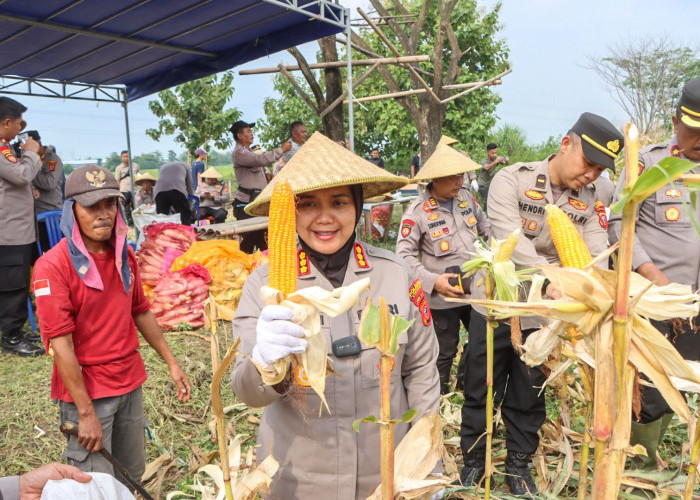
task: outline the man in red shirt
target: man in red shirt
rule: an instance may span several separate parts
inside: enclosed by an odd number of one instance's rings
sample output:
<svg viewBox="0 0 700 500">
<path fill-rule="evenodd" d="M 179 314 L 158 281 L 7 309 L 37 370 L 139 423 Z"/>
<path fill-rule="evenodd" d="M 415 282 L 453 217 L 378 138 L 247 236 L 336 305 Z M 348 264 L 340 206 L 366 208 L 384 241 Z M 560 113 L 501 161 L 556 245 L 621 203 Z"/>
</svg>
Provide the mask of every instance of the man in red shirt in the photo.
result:
<svg viewBox="0 0 700 500">
<path fill-rule="evenodd" d="M 126 241 L 127 227 L 119 210 L 120 188 L 113 174 L 101 167 L 90 165 L 75 170 L 67 179 L 65 187 L 66 200 L 61 221 L 61 230 L 65 238 L 36 262 L 33 285 L 42 335 L 48 352 L 55 358 L 50 397 L 60 402 L 60 421 L 78 422 L 78 436 L 70 436 L 64 458 L 84 471 L 107 472 L 125 482 L 101 454 L 94 453 L 104 446 L 126 469 L 134 480 L 140 478 L 145 470 L 144 422 L 141 386 L 146 379 L 145 366 L 138 351 L 139 341 L 136 328 L 167 364 L 171 377 L 177 386 L 177 397 L 182 403 L 190 398 L 190 384 L 163 337 L 143 291 L 134 253 Z"/>
</svg>

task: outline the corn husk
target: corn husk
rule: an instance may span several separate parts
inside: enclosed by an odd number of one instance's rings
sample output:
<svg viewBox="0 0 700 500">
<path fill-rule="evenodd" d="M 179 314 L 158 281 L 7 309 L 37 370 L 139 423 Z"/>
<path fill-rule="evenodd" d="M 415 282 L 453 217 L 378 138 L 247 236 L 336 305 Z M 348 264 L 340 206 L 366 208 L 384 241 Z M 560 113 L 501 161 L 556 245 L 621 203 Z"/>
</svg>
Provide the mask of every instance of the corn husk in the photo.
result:
<svg viewBox="0 0 700 500">
<path fill-rule="evenodd" d="M 408 432 L 396 448 L 394 454 L 394 499 L 399 500 L 407 500 L 428 498 L 450 484 L 449 479 L 430 475 L 443 454 L 442 422 L 439 414 L 425 416 L 413 424 Z M 379 500 L 383 497 L 380 484 L 368 500 Z"/>
<path fill-rule="evenodd" d="M 260 291 L 264 305 L 282 305 L 292 310 L 291 321 L 304 327 L 307 350 L 299 355 L 292 355 L 278 360 L 266 368 L 256 364 L 264 383 L 270 385 L 280 383 L 285 377 L 294 356 L 304 369 L 311 388 L 320 396 L 323 405 L 330 412 L 324 393 L 326 376 L 333 372 L 327 357 L 327 342 L 321 330 L 320 311 L 334 318 L 345 312 L 358 302 L 360 294 L 369 288 L 370 282 L 368 277 L 346 286 L 329 291 L 317 286 L 301 289 L 284 298 L 280 291 L 264 285 Z"/>
</svg>

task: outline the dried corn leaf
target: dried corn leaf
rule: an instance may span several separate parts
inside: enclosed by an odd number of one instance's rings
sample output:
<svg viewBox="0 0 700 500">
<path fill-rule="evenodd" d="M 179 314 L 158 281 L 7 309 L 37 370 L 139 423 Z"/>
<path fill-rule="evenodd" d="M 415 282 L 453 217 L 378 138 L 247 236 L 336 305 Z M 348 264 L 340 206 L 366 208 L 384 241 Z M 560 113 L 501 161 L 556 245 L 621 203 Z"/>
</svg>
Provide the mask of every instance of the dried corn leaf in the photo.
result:
<svg viewBox="0 0 700 500">
<path fill-rule="evenodd" d="M 235 487 L 234 492 L 234 500 L 249 500 L 255 498 L 258 493 L 267 493 L 273 476 L 276 474 L 279 468 L 279 464 L 272 455 L 268 455 L 255 469 L 242 477 Z"/>
<path fill-rule="evenodd" d="M 443 455 L 443 440 L 441 419 L 439 414 L 425 416 L 413 424 L 394 451 L 394 483 L 395 499 L 429 498 L 433 494 L 446 487 L 451 482 L 446 478 L 427 478 Z M 380 484 L 372 495 L 368 499 L 378 500 L 382 499 L 382 490 Z"/>
<path fill-rule="evenodd" d="M 565 333 L 566 325 L 558 319 L 550 322 L 538 330 L 530 334 L 522 345 L 524 352 L 520 359 L 529 366 L 537 366 L 545 362 L 553 350 L 561 341 L 561 336 Z"/>
<path fill-rule="evenodd" d="M 264 285 L 260 291 L 263 303 L 267 305 L 282 305 L 292 310 L 291 320 L 304 328 L 307 345 L 307 351 L 300 355 L 294 355 L 299 363 L 303 366 L 310 386 L 321 398 L 323 406 L 330 412 L 325 396 L 325 378 L 332 370 L 327 358 L 327 342 L 321 330 L 320 311 L 332 317 L 342 314 L 358 302 L 360 294 L 370 287 L 370 278 L 365 278 L 346 286 L 329 291 L 316 286 L 298 290 L 284 299 L 282 293 Z M 284 380 L 289 367 L 292 355 L 275 361 L 268 369 L 256 365 L 265 384 L 274 385 Z"/>
<path fill-rule="evenodd" d="M 158 471 L 164 464 L 172 459 L 172 455 L 168 452 L 166 452 L 147 464 L 144 472 L 141 479 L 141 482 L 145 482 L 149 480 L 156 475 Z"/>
</svg>

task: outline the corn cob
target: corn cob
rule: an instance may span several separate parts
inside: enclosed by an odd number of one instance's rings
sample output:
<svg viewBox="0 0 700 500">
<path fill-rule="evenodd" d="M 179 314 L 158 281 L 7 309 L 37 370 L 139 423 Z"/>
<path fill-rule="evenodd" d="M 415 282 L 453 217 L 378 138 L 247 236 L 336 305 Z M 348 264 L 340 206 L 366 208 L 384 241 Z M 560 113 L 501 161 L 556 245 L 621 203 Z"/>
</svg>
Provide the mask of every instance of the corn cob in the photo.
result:
<svg viewBox="0 0 700 500">
<path fill-rule="evenodd" d="M 547 215 L 547 222 L 553 242 L 556 248 L 563 267 L 571 267 L 581 269 L 590 263 L 592 259 L 591 254 L 581 236 L 572 223 L 569 218 L 561 209 L 554 205 L 548 204 L 545 208 Z"/>
<path fill-rule="evenodd" d="M 297 270 L 296 262 L 296 213 L 294 195 L 290 186 L 287 182 L 282 182 L 274 188 L 271 198 L 269 214 L 268 240 L 269 256 L 269 286 L 281 291 L 285 297 L 296 291 Z"/>
<path fill-rule="evenodd" d="M 509 234 L 505 240 L 501 242 L 496 255 L 494 262 L 505 262 L 509 260 L 517 244 L 520 233 L 520 229 L 516 229 L 516 230 Z"/>
</svg>

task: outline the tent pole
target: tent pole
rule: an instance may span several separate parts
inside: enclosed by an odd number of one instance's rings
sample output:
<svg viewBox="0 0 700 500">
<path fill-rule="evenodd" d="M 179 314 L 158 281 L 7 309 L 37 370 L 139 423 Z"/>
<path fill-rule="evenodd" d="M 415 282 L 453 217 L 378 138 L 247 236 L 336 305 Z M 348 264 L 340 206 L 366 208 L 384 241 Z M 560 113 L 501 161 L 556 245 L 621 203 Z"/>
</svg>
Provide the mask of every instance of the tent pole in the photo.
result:
<svg viewBox="0 0 700 500">
<path fill-rule="evenodd" d="M 348 105 L 348 126 L 349 132 L 350 150 L 354 152 L 355 148 L 354 143 L 354 125 L 353 102 L 353 87 L 352 64 L 352 48 L 351 39 L 352 31 L 350 21 L 350 8 L 346 8 L 345 11 L 347 50 L 346 48 L 347 56 L 347 84 L 346 82 Z"/>
<path fill-rule="evenodd" d="M 122 89 L 123 100 L 122 104 L 124 111 L 127 149 L 129 157 L 130 188 L 132 200 L 131 206 L 136 209 L 135 187 L 134 183 L 133 160 L 130 139 L 130 135 L 128 111 L 126 90 Z M 136 236 L 138 239 L 138 231 L 136 228 Z M 133 214 L 132 219 L 133 221 Z"/>
</svg>

